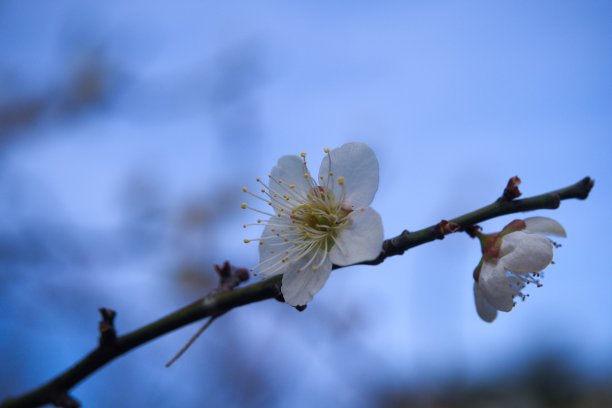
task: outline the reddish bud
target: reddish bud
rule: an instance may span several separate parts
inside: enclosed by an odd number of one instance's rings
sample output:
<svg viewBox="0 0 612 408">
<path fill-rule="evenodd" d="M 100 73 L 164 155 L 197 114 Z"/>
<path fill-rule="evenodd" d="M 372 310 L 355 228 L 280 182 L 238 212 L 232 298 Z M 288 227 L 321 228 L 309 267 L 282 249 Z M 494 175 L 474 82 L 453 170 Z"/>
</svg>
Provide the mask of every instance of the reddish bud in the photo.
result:
<svg viewBox="0 0 612 408">
<path fill-rule="evenodd" d="M 511 201 L 521 196 L 522 194 L 518 187 L 521 182 L 520 178 L 517 176 L 512 176 L 509 180 L 505 189 L 503 193 L 503 198 L 508 201 Z"/>
<path fill-rule="evenodd" d="M 434 228 L 437 235 L 439 239 L 442 239 L 445 235 L 456 232 L 461 228 L 459 224 L 445 220 L 441 220 Z"/>
</svg>

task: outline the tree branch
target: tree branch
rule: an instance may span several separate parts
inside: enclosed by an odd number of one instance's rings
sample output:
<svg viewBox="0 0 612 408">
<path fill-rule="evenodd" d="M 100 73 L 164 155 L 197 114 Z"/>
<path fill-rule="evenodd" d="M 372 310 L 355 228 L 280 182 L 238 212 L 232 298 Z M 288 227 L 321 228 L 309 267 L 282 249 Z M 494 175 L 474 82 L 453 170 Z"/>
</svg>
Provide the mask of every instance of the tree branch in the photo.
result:
<svg viewBox="0 0 612 408">
<path fill-rule="evenodd" d="M 109 309 L 101 309 L 103 320 L 100 325 L 100 341 L 98 347 L 91 352 L 73 366 L 47 383 L 21 396 L 6 400 L 0 404 L 0 408 L 24 408 L 52 404 L 61 407 L 78 407 L 79 403 L 69 395 L 69 391 L 80 382 L 117 357 L 167 333 L 204 318 L 218 316 L 238 307 L 268 299 L 276 299 L 282 301 L 281 284 L 282 277 L 278 276 L 240 288 L 234 289 L 241 282 L 246 280 L 243 269 L 236 269 L 237 274 L 230 274 L 231 267 L 227 263 L 222 267 L 216 267 L 221 277 L 220 287 L 207 296 L 156 321 L 125 335 L 116 337 L 113 324 L 114 312 Z M 466 231 L 480 222 L 504 215 L 541 209 L 557 209 L 561 201 L 572 198 L 586 199 L 594 184 L 593 180 L 587 177 L 568 187 L 520 200 L 512 200 L 521 195 L 518 190 L 519 178 L 513 177 L 499 199 L 487 206 L 448 221 L 444 220 L 432 226 L 413 232 L 404 231 L 399 235 L 383 242 L 381 253 L 376 259 L 359 263 L 366 265 L 377 265 L 389 257 L 402 254 L 409 249 L 439 239 L 443 239 L 445 235 L 459 231 Z"/>
<path fill-rule="evenodd" d="M 459 231 L 464 231 L 480 222 L 508 214 L 531 211 L 541 209 L 555 209 L 559 207 L 562 200 L 574 198 L 583 200 L 587 198 L 595 183 L 590 177 L 586 177 L 571 186 L 521 200 L 512 200 L 503 195 L 493 203 L 474 211 L 447 221 L 443 220 L 439 223 L 423 229 L 413 232 L 404 231 L 398 236 L 384 241 L 382 253 L 374 260 L 362 262 L 361 264 L 374 265 L 382 263 L 386 258 L 396 255 L 400 255 L 410 248 L 430 242 L 437 239 L 443 239 L 446 234 L 456 232 L 444 227 L 444 223 L 457 225 Z M 518 188 L 514 177 L 508 182 L 515 184 L 513 188 Z M 518 189 L 514 197 L 520 196 Z"/>
</svg>

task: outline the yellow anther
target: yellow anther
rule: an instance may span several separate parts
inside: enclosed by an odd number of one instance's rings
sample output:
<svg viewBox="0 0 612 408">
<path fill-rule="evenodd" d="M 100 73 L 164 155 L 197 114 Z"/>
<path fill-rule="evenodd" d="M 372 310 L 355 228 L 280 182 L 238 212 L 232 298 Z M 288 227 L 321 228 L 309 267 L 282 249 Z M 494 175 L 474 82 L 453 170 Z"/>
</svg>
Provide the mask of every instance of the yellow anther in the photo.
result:
<svg viewBox="0 0 612 408">
<path fill-rule="evenodd" d="M 310 178 L 310 176 L 308 172 L 304 173 L 304 178 L 306 178 L 306 179 Z"/>
<path fill-rule="evenodd" d="M 300 155 L 300 157 L 305 158 L 306 156 L 306 152 L 301 152 Z"/>
<path fill-rule="evenodd" d="M 339 185 L 344 185 L 345 183 L 345 178 L 343 176 L 339 176 L 337 180 Z"/>
<path fill-rule="evenodd" d="M 243 192 L 247 192 L 247 187 L 245 186 L 243 186 L 242 189 Z"/>
<path fill-rule="evenodd" d="M 289 184 L 289 188 L 292 189 L 296 188 L 296 185 L 294 184 Z"/>
<path fill-rule="evenodd" d="M 242 203 L 241 205 L 241 209 L 247 209 L 248 207 L 246 203 Z"/>
<path fill-rule="evenodd" d="M 244 239 L 243 242 L 246 244 L 252 242 L 248 239 Z"/>
<path fill-rule="evenodd" d="M 330 152 L 330 149 L 326 147 L 326 148 L 323 149 L 326 154 Z"/>
</svg>

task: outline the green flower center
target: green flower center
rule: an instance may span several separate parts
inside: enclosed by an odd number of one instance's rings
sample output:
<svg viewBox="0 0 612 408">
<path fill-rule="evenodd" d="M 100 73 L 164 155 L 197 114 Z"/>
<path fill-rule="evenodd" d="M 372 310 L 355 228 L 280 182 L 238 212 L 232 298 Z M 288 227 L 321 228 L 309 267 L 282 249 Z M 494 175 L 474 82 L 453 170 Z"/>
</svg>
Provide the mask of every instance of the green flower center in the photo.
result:
<svg viewBox="0 0 612 408">
<path fill-rule="evenodd" d="M 349 214 L 353 211 L 342 208 L 341 203 L 337 201 L 333 192 L 329 189 L 322 187 L 315 187 L 308 193 L 306 202 L 292 209 L 291 214 L 291 220 L 304 240 L 315 242 L 318 249 L 324 250 L 329 252 L 335 245 L 338 234 L 347 224 L 349 220 Z"/>
</svg>

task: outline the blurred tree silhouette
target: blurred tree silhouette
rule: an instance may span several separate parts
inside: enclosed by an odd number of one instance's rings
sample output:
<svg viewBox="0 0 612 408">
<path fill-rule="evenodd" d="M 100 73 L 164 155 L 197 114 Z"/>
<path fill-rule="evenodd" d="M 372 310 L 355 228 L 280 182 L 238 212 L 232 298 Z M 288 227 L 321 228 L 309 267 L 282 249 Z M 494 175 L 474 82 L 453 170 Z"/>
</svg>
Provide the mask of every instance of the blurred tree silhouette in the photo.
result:
<svg viewBox="0 0 612 408">
<path fill-rule="evenodd" d="M 434 389 L 418 389 L 408 386 L 405 391 L 382 389 L 378 406 L 389 408 L 482 408 L 488 407 L 503 408 L 595 408 L 612 406 L 612 384 L 608 381 L 594 382 L 564 362 L 563 355 L 551 354 L 534 358 L 528 365 L 521 367 L 519 371 L 512 373 L 500 373 L 490 379 L 474 384 L 469 384 L 461 377 L 448 379 Z"/>
<path fill-rule="evenodd" d="M 82 115 L 88 110 L 103 106 L 111 101 L 116 95 L 122 81 L 119 74 L 101 51 L 93 51 L 84 54 L 80 60 L 65 79 L 53 79 L 54 83 L 48 84 L 46 88 L 38 91 L 22 91 L 13 84 L 9 87 L 8 81 L 19 83 L 28 81 L 17 73 L 12 72 L 0 77 L 0 94 L 2 98 L 0 102 L 0 148 L 17 136 L 27 134 L 36 134 L 27 130 L 45 121 L 49 124 L 59 120 L 68 120 L 77 118 Z"/>
</svg>

